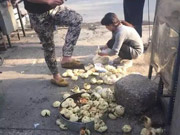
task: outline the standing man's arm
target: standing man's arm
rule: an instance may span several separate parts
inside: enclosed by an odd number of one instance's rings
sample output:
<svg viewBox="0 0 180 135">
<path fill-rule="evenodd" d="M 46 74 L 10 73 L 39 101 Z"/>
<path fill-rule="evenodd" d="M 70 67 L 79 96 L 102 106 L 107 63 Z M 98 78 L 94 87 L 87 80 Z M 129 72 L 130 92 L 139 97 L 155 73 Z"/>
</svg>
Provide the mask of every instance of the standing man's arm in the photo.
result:
<svg viewBox="0 0 180 135">
<path fill-rule="evenodd" d="M 64 2 L 64 0 L 26 0 L 33 3 L 37 3 L 48 4 L 48 5 L 53 6 L 62 5 Z"/>
</svg>

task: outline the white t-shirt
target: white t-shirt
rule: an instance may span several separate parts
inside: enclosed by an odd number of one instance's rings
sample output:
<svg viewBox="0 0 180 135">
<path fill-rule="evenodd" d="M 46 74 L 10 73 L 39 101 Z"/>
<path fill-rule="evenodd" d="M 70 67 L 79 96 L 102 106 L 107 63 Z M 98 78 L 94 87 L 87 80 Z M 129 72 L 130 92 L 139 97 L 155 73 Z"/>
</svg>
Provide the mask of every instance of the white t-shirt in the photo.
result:
<svg viewBox="0 0 180 135">
<path fill-rule="evenodd" d="M 138 54 L 139 55 L 141 55 L 142 54 L 144 50 L 143 43 L 141 38 L 135 29 L 131 27 L 127 26 L 121 24 L 117 29 L 116 31 L 112 32 L 112 39 L 115 39 L 115 41 L 112 49 L 109 50 L 108 53 L 110 56 L 117 55 L 118 55 L 121 47 L 122 47 L 123 43 L 130 43 L 131 45 L 130 52 L 133 53 L 135 52 L 133 50 L 132 52 L 132 47 Z"/>
</svg>

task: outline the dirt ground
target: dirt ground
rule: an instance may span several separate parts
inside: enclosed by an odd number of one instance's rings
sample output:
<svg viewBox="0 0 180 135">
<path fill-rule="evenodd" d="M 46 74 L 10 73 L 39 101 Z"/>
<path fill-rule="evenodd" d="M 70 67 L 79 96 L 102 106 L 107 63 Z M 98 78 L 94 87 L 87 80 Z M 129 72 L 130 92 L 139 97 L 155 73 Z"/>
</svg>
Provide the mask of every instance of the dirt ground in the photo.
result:
<svg viewBox="0 0 180 135">
<path fill-rule="evenodd" d="M 3 66 L 0 67 L 1 74 L 0 75 L 0 135 L 75 135 L 79 133 L 68 131 L 62 131 L 56 126 L 55 121 L 58 116 L 58 110 L 52 107 L 52 103 L 57 100 L 62 100 L 62 96 L 66 91 L 70 92 L 70 88 L 71 88 L 75 85 L 82 85 L 82 79 L 76 82 L 70 81 L 70 86 L 66 88 L 62 88 L 55 86 L 50 83 L 51 75 L 45 63 L 43 54 L 43 50 L 40 44 L 40 42 L 33 30 L 26 30 L 27 37 L 21 37 L 20 42 L 15 34 L 11 39 L 13 48 L 9 48 L 4 52 L 0 54 L 5 58 Z M 111 36 L 111 33 L 107 31 L 104 27 L 94 24 L 87 24 L 83 26 L 82 31 L 74 51 L 74 57 L 79 59 L 85 64 L 91 63 L 96 50 L 98 46 L 104 45 Z M 133 128 L 132 135 L 139 135 L 141 127 L 143 127 L 142 122 L 139 121 L 139 118 L 127 117 L 125 116 L 116 120 L 107 120 L 108 130 L 104 135 L 121 135 L 122 133 L 121 129 L 124 124 L 130 124 Z M 133 66 L 128 69 L 128 73 L 137 72 L 145 76 L 148 75 L 150 54 L 147 50 L 142 56 L 133 62 Z M 58 63 L 60 62 L 62 51 L 62 47 L 64 43 L 64 40 L 67 29 L 65 28 L 61 28 L 55 31 L 55 36 L 54 36 L 56 47 L 56 54 Z M 46 108 L 51 110 L 51 116 L 46 118 L 41 117 L 40 114 L 41 110 Z M 148 26 L 143 26 L 143 38 L 144 43 L 148 43 Z M 62 73 L 66 70 L 61 68 L 60 64 L 58 64 L 59 68 L 59 72 Z M 99 133 L 93 131 L 92 135 L 98 135 Z M 39 126 L 35 127 L 34 124 L 37 124 L 38 122 Z"/>
</svg>

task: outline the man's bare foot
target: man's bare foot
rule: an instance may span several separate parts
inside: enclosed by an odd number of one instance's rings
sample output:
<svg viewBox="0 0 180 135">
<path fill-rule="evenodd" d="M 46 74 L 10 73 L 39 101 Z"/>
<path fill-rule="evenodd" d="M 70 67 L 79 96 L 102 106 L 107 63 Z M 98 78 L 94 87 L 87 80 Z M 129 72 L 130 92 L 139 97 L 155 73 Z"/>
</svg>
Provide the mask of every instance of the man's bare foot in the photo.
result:
<svg viewBox="0 0 180 135">
<path fill-rule="evenodd" d="M 62 68 L 73 69 L 80 69 L 84 68 L 84 65 L 78 60 L 74 59 L 71 57 L 63 57 L 61 61 L 61 66 Z"/>
<path fill-rule="evenodd" d="M 64 56 L 61 61 L 61 64 L 68 63 L 66 62 L 70 62 L 74 59 L 70 56 Z"/>
<path fill-rule="evenodd" d="M 58 74 L 54 74 L 53 77 L 54 79 L 58 81 L 64 79 L 60 76 L 59 72 Z"/>
</svg>

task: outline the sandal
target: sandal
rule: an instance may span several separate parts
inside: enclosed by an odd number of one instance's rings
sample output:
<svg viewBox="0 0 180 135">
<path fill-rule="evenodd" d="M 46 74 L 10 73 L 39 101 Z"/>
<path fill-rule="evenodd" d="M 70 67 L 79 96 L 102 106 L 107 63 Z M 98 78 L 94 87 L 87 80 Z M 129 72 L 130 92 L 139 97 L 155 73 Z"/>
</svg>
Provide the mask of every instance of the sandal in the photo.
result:
<svg viewBox="0 0 180 135">
<path fill-rule="evenodd" d="M 69 62 L 63 63 L 61 65 L 62 68 L 75 69 L 83 69 L 84 67 L 84 63 L 83 65 L 80 61 L 73 59 L 73 60 Z"/>
<path fill-rule="evenodd" d="M 58 80 L 58 81 L 54 79 L 51 79 L 51 83 L 58 86 L 63 87 L 65 87 L 69 85 L 69 84 L 66 80 L 62 78 L 63 79 Z"/>
</svg>

